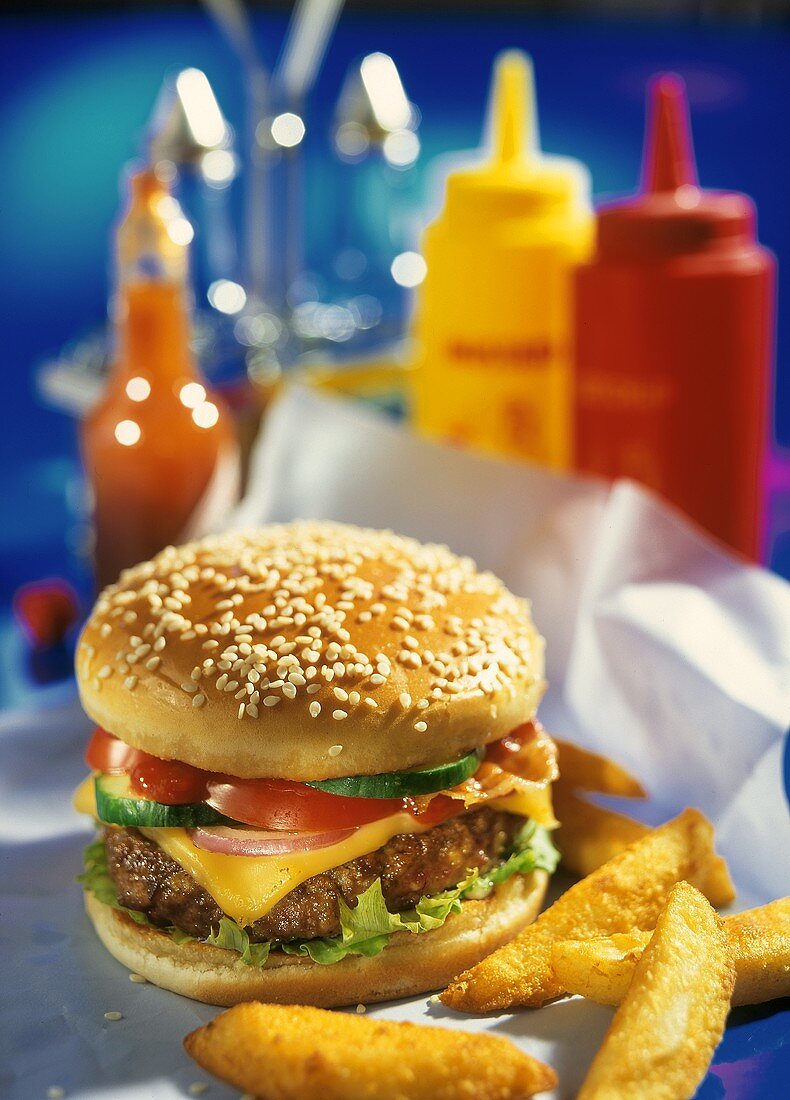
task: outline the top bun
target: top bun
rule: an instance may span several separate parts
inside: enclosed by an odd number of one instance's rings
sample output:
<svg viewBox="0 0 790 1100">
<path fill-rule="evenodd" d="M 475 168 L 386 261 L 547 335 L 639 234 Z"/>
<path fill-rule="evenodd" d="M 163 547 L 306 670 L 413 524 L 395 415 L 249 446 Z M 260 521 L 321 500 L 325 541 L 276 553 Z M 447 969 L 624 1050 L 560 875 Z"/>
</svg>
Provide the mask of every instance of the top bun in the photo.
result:
<svg viewBox="0 0 790 1100">
<path fill-rule="evenodd" d="M 532 622 L 528 603 L 512 595 L 497 578 L 445 548 L 378 531 L 328 523 L 299 522 L 219 535 L 161 552 L 152 560 L 129 569 L 101 594 L 81 636 L 76 656 L 77 677 L 84 708 L 97 723 L 129 744 L 158 757 L 237 776 L 314 780 L 439 764 L 503 736 L 532 717 L 543 690 L 543 642 Z"/>
</svg>

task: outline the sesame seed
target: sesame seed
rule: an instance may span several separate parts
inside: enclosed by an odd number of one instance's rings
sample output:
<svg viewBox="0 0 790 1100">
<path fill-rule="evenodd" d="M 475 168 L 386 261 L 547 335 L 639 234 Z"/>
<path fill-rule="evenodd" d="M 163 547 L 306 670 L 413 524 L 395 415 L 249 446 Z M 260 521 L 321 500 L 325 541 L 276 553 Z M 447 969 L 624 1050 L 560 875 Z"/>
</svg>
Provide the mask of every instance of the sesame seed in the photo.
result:
<svg viewBox="0 0 790 1100">
<path fill-rule="evenodd" d="M 108 1011 L 104 1013 L 104 1019 L 113 1022 L 119 1021 L 123 1019 L 122 1013 L 118 1011 Z"/>
<path fill-rule="evenodd" d="M 333 711 L 332 716 L 335 720 L 342 720 L 347 719 L 348 715 L 346 711 L 341 709 L 337 709 Z"/>
<path fill-rule="evenodd" d="M 370 676 L 370 683 L 377 686 L 386 683 L 386 677 L 380 673 L 376 673 Z"/>
<path fill-rule="evenodd" d="M 328 755 L 332 757 L 338 756 L 343 750 L 343 745 L 337 744 L 330 747 L 328 751 Z"/>
<path fill-rule="evenodd" d="M 424 732 L 428 729 L 426 721 L 419 720 L 414 725 L 414 729 L 420 732 Z"/>
<path fill-rule="evenodd" d="M 136 675 L 131 675 L 126 677 L 124 681 L 124 687 L 128 690 L 133 690 L 137 683 L 138 679 Z"/>
<path fill-rule="evenodd" d="M 191 694 L 198 691 L 198 687 L 196 683 L 192 681 L 180 683 L 180 688 L 184 691 Z"/>
<path fill-rule="evenodd" d="M 233 692 L 238 689 L 239 685 L 238 681 L 232 680 L 226 683 L 223 688 L 223 692 L 229 693 Z"/>
<path fill-rule="evenodd" d="M 200 708 L 205 704 L 206 700 L 206 696 L 201 693 L 195 695 L 192 699 L 192 703 L 193 707 Z"/>
<path fill-rule="evenodd" d="M 378 704 L 376 700 L 369 696 L 367 696 L 364 701 L 366 705 L 372 708 L 378 708 Z"/>
<path fill-rule="evenodd" d="M 348 696 L 348 701 L 354 706 L 358 705 L 360 701 L 360 693 L 357 691 L 351 691 Z"/>
<path fill-rule="evenodd" d="M 105 679 L 109 678 L 112 674 L 113 670 L 110 665 L 103 665 L 99 670 L 97 674 L 100 679 Z"/>
<path fill-rule="evenodd" d="M 340 687 L 335 687 L 333 690 L 334 695 L 338 700 L 343 702 L 347 701 L 349 697 L 348 692 L 344 689 Z"/>
<path fill-rule="evenodd" d="M 309 711 L 310 715 L 314 718 L 318 717 L 321 711 L 321 704 L 315 700 L 310 703 L 309 707 Z"/>
<path fill-rule="evenodd" d="M 297 687 L 292 683 L 284 683 L 282 689 L 282 694 L 286 697 L 292 699 L 296 698 L 297 691 Z"/>
<path fill-rule="evenodd" d="M 160 652 L 165 648 L 166 644 L 166 640 L 164 636 L 160 636 L 153 644 L 153 648 L 155 652 Z"/>
<path fill-rule="evenodd" d="M 237 715 L 238 719 L 243 719 L 245 712 L 245 705 L 242 701 L 239 706 Z"/>
<path fill-rule="evenodd" d="M 267 695 L 263 700 L 263 704 L 267 707 L 271 707 L 275 706 L 279 703 L 280 699 L 278 696 L 272 695 Z"/>
<path fill-rule="evenodd" d="M 366 1013 L 366 1006 L 360 1003 L 356 1007 L 356 1013 L 360 1015 Z"/>
<path fill-rule="evenodd" d="M 315 683 L 307 685 L 306 690 L 308 694 L 314 694 L 321 690 L 320 684 L 313 684 Z"/>
<path fill-rule="evenodd" d="M 412 700 L 410 694 L 406 692 L 402 692 L 399 696 L 399 701 L 403 709 L 408 709 L 411 705 Z"/>
<path fill-rule="evenodd" d="M 207 1091 L 209 1087 L 208 1083 L 198 1081 L 192 1083 L 188 1086 L 188 1090 L 191 1095 L 197 1096 L 201 1095 Z"/>
<path fill-rule="evenodd" d="M 248 701 L 245 708 L 248 715 L 253 718 L 258 718 L 259 714 L 259 710 L 256 704 Z"/>
<path fill-rule="evenodd" d="M 139 984 L 147 984 L 147 979 L 141 975 L 133 972 L 129 974 L 129 979 L 132 983 Z"/>
</svg>

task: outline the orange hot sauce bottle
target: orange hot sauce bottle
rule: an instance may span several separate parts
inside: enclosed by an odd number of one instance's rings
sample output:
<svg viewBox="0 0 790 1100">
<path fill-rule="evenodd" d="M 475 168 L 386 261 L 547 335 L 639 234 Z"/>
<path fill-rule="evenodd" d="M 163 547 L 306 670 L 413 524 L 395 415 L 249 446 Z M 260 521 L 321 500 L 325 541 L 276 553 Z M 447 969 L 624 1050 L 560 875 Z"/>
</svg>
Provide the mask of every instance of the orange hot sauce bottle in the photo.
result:
<svg viewBox="0 0 790 1100">
<path fill-rule="evenodd" d="M 175 199 L 151 169 L 131 176 L 129 202 L 117 232 L 117 355 L 103 398 L 83 421 L 80 447 L 94 499 L 95 560 L 97 581 L 100 587 L 115 580 L 122 569 L 152 556 L 166 545 L 201 535 L 215 524 L 239 493 L 239 452 L 229 415 L 201 376 L 190 347 L 190 314 L 188 280 L 188 245 L 193 232 Z"/>
<path fill-rule="evenodd" d="M 683 82 L 678 77 L 665 75 L 652 82 L 641 194 L 598 210 L 596 250 L 592 260 L 576 270 L 576 344 L 574 385 L 575 459 L 579 470 L 614 478 L 632 477 L 657 491 L 724 542 L 752 560 L 760 556 L 763 514 L 763 468 L 767 453 L 772 353 L 775 263 L 771 253 L 756 242 L 754 206 L 748 196 L 699 188 L 689 132 Z"/>
</svg>

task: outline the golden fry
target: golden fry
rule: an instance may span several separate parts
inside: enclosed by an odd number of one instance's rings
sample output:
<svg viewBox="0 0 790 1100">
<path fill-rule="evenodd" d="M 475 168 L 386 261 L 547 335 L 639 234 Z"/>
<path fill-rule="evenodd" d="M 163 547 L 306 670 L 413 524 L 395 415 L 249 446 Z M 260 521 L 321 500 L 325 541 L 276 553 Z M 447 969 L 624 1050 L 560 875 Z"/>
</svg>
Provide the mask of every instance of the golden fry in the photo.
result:
<svg viewBox="0 0 790 1100">
<path fill-rule="evenodd" d="M 724 918 L 723 925 L 737 974 L 732 1005 L 757 1004 L 790 995 L 790 898 L 785 898 L 767 905 Z M 556 942 L 552 949 L 552 964 L 557 980 L 569 993 L 582 995 L 600 1004 L 617 1005 L 623 1000 L 637 964 L 652 935 L 647 932 L 635 932 L 581 941 Z"/>
<path fill-rule="evenodd" d="M 649 827 L 625 815 L 591 804 L 573 793 L 555 785 L 553 796 L 555 813 L 561 824 L 552 837 L 561 854 L 563 867 L 570 872 L 583 877 L 590 874 L 627 847 L 650 832 Z"/>
<path fill-rule="evenodd" d="M 767 905 L 725 918 L 724 925 L 736 969 L 736 990 L 733 1003 L 737 1005 L 761 1003 L 781 997 L 790 996 L 790 896 Z"/>
<path fill-rule="evenodd" d="M 706 1071 L 725 1028 L 735 976 L 721 920 L 700 892 L 683 881 L 673 888 L 653 935 L 635 969 L 631 983 L 579 1093 L 578 1100 L 670 1100 L 693 1096 Z"/>
<path fill-rule="evenodd" d="M 558 983 L 570 994 L 579 994 L 599 1004 L 620 1005 L 628 989 L 636 966 L 653 934 L 648 931 L 635 931 L 585 940 L 558 941 L 552 946 L 551 964 Z"/>
<path fill-rule="evenodd" d="M 496 951 L 454 981 L 440 997 L 447 1006 L 464 1011 L 483 1012 L 522 1006 L 537 1007 L 562 995 L 564 991 L 551 967 L 551 947 L 556 940 L 590 938 L 606 934 L 653 928 L 672 885 L 682 880 L 704 884 L 714 858 L 713 827 L 699 811 L 688 809 L 678 817 L 647 834 L 571 888 L 510 943 Z"/>
<path fill-rule="evenodd" d="M 555 1087 L 556 1073 L 502 1037 L 358 1017 L 309 1007 L 268 1005 L 252 1002 L 235 1006 L 184 1038 L 186 1050 L 203 1068 L 241 1090 L 273 1100 L 441 1100 L 458 1100 L 472 1096 L 486 1100 L 520 1100 Z"/>
<path fill-rule="evenodd" d="M 561 824 L 552 837 L 561 854 L 563 867 L 571 873 L 583 877 L 589 874 L 630 845 L 651 831 L 649 827 L 631 817 L 588 802 L 556 783 L 553 795 L 555 812 Z M 717 855 L 710 865 L 708 877 L 701 888 L 715 908 L 725 907 L 735 899 L 735 891 L 725 861 Z"/>
<path fill-rule="evenodd" d="M 560 773 L 559 783 L 565 788 L 633 798 L 646 798 L 646 792 L 639 781 L 618 764 L 604 756 L 589 751 L 570 742 L 554 739 L 558 752 L 558 761 Z"/>
</svg>

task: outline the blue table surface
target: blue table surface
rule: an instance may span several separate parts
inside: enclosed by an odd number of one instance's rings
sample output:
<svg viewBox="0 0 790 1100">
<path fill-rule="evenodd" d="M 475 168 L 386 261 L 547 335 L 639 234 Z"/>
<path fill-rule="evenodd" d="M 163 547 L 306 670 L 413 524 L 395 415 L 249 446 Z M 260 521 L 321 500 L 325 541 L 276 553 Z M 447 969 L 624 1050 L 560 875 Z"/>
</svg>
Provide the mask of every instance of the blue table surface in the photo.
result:
<svg viewBox="0 0 790 1100">
<path fill-rule="evenodd" d="M 146 11 L 0 21 L 0 142 L 7 154 L 0 211 L 0 298 L 4 306 L 4 416 L 0 454 L 0 708 L 46 704 L 69 685 L 69 652 L 33 659 L 9 614 L 10 596 L 18 584 L 47 575 L 68 576 L 87 603 L 91 591 L 83 554 L 86 522 L 73 422 L 39 404 L 33 385 L 33 367 L 44 356 L 103 319 L 107 288 L 107 238 L 117 207 L 117 180 L 123 164 L 139 152 L 139 138 L 164 74 L 194 64 L 206 70 L 228 117 L 240 130 L 244 99 L 237 66 L 225 42 L 200 11 Z M 683 73 L 689 85 L 697 154 L 703 184 L 747 191 L 758 203 L 761 238 L 784 264 L 790 257 L 790 222 L 785 215 L 790 172 L 787 141 L 777 141 L 790 91 L 786 29 L 657 23 L 573 22 L 517 16 L 448 15 L 435 12 L 421 16 L 354 14 L 342 19 L 314 96 L 315 133 L 326 134 L 342 77 L 352 59 L 377 48 L 393 54 L 400 67 L 408 93 L 422 111 L 423 166 L 444 152 L 478 145 L 491 62 L 497 50 L 516 45 L 530 50 L 536 65 L 543 147 L 578 156 L 590 166 L 597 196 L 632 190 L 638 174 L 645 80 L 655 71 L 670 69 Z M 708 1076 L 697 1094 L 700 1100 L 778 1098 L 790 1093 L 790 1000 L 734 1011 Z M 790 446 L 790 335 L 780 325 L 777 357 L 775 439 Z M 272 61 L 283 27 L 283 14 L 256 17 L 261 50 Z M 790 576 L 790 534 L 778 532 L 773 567 Z M 789 301 L 786 280 L 779 280 L 779 314 Z"/>
</svg>

